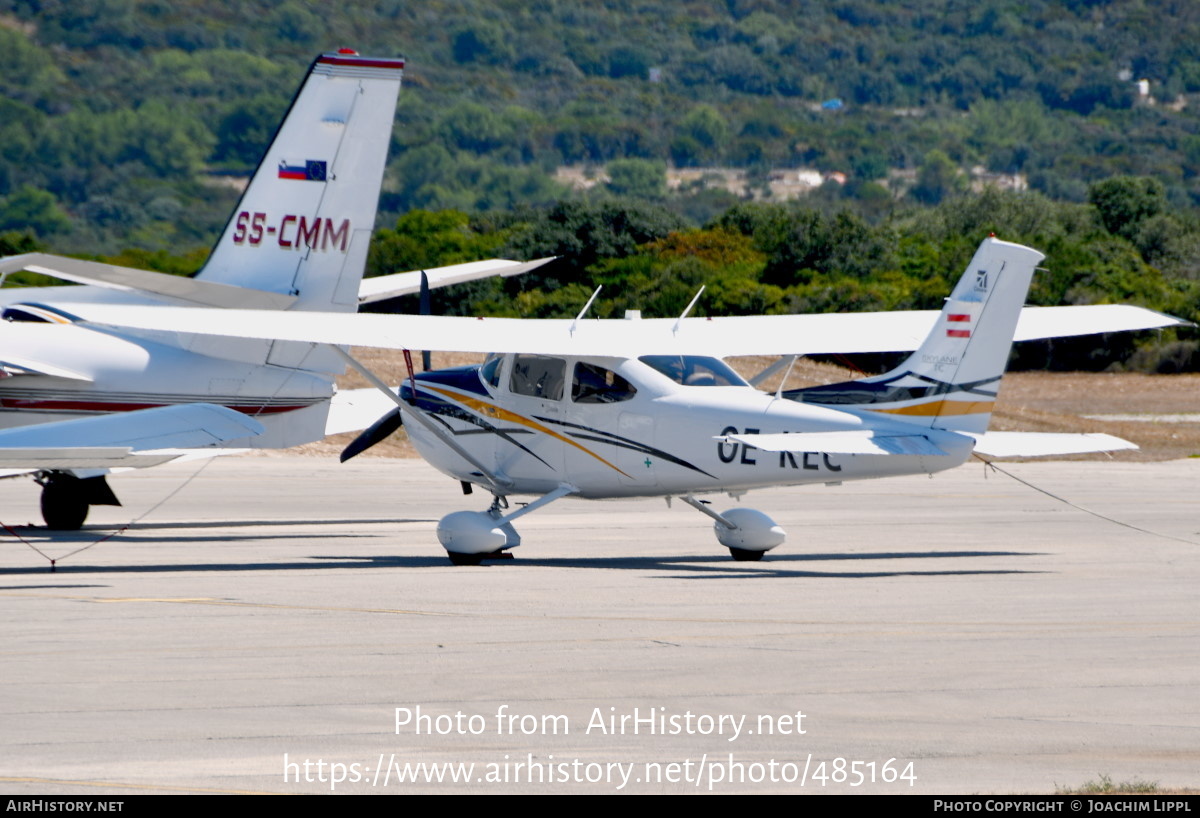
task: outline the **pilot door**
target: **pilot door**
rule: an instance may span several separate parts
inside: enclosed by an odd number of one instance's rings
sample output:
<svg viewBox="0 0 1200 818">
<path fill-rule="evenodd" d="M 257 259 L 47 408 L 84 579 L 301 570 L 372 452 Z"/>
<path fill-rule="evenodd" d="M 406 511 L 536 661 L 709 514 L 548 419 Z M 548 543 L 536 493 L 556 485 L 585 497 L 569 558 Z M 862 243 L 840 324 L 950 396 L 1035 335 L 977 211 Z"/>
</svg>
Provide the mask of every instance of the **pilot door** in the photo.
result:
<svg viewBox="0 0 1200 818">
<path fill-rule="evenodd" d="M 516 354 L 511 356 L 506 376 L 501 377 L 503 404 L 508 411 L 496 419 L 497 433 L 494 437 L 496 467 L 503 474 L 518 480 L 549 480 L 556 484 L 564 481 L 564 447 L 569 439 L 562 427 L 568 363 L 564 359 L 551 356 Z"/>
</svg>

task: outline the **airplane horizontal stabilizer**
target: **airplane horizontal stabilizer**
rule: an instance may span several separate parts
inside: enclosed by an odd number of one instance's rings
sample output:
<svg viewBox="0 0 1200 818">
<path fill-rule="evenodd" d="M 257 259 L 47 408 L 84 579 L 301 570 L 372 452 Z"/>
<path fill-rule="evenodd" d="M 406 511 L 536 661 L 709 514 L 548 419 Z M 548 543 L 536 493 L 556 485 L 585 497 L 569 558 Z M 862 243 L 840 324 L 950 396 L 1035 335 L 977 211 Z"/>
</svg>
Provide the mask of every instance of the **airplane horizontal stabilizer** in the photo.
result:
<svg viewBox="0 0 1200 818">
<path fill-rule="evenodd" d="M 975 452 L 998 457 L 1028 457 L 1090 453 L 1138 449 L 1137 445 L 1129 441 L 1104 433 L 1046 433 L 1024 432 L 988 432 L 970 435 L 976 439 Z"/>
<path fill-rule="evenodd" d="M 0 431 L 0 463 L 7 468 L 109 468 L 118 466 L 149 465 L 175 459 L 192 449 L 259 435 L 265 430 L 256 420 L 236 411 L 212 404 L 199 403 L 155 408 L 20 427 Z"/>
<path fill-rule="evenodd" d="M 490 259 L 416 271 L 405 272 L 364 279 L 359 286 L 359 303 L 370 303 L 398 296 L 418 293 L 420 289 L 420 278 L 423 271 L 426 275 L 431 289 L 462 283 L 492 276 L 508 277 L 528 272 L 552 261 L 556 257 L 548 257 L 527 262 L 520 262 L 502 259 Z"/>
<path fill-rule="evenodd" d="M 30 471 L 135 468 L 140 468 L 160 465 L 179 457 L 173 452 L 156 452 L 149 455 L 135 452 L 127 447 L 61 447 L 57 448 L 8 448 L 0 450 L 0 466 L 23 473 Z"/>
<path fill-rule="evenodd" d="M 715 437 L 724 442 L 737 442 L 767 451 L 780 452 L 817 452 L 834 454 L 944 456 L 948 454 L 924 434 L 895 433 L 867 429 L 835 432 L 764 434 L 733 434 Z"/>
<path fill-rule="evenodd" d="M 121 291 L 161 296 L 199 306 L 224 308 L 233 307 L 274 310 L 286 309 L 297 300 L 295 296 L 200 280 L 192 278 L 42 253 L 30 253 L 0 259 L 0 275 L 21 271 L 34 272 L 67 281 Z"/>
</svg>

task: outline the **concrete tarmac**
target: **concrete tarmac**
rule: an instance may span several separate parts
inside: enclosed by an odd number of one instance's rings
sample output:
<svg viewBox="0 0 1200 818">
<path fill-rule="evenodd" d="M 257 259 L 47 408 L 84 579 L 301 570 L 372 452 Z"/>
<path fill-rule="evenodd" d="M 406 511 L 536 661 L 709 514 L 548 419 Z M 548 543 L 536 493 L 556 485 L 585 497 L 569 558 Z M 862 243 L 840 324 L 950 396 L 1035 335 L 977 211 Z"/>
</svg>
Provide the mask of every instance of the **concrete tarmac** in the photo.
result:
<svg viewBox="0 0 1200 818">
<path fill-rule="evenodd" d="M 438 517 L 455 509 L 486 507 L 487 495 L 461 496 L 457 484 L 418 461 L 360 460 L 347 464 L 289 456 L 225 458 L 120 475 L 110 480 L 125 507 L 95 509 L 84 532 L 51 535 L 38 527 L 18 528 L 0 546 L 0 724 L 0 785 L 10 793 L 51 794 L 266 792 L 282 793 L 627 792 L 1049 793 L 1100 778 L 1154 781 L 1163 787 L 1200 787 L 1200 462 L 1011 464 L 1004 467 L 1047 491 L 1146 532 L 1094 517 L 975 464 L 936 476 L 754 492 L 739 502 L 714 497 L 718 509 L 747 504 L 774 516 L 790 539 L 760 563 L 734 563 L 716 542 L 708 519 L 677 501 L 561 501 L 521 519 L 517 559 L 467 569 L 450 566 L 433 533 Z M 37 487 L 25 479 L 0 483 L 0 507 L 9 526 L 37 519 Z M 54 574 L 33 547 L 59 560 Z"/>
</svg>

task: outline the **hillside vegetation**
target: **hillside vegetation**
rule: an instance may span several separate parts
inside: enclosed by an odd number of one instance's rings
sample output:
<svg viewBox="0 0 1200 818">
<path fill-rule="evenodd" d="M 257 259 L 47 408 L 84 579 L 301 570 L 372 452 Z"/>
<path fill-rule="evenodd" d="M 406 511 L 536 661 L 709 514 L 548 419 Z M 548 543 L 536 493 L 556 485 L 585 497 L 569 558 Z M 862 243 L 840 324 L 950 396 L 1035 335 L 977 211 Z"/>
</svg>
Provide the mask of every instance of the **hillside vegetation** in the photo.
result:
<svg viewBox="0 0 1200 818">
<path fill-rule="evenodd" d="M 1049 256 L 1032 298 L 1044 304 L 1130 300 L 1197 319 L 1200 245 L 1200 5 L 1162 0 L 1043 2 L 715 0 L 612 2 L 433 0 L 421 4 L 384 0 L 340 4 L 139 0 L 0 0 L 0 44 L 6 55 L 0 99 L 0 230 L 5 254 L 40 247 L 181 273 L 196 269 L 237 199 L 236 177 L 250 173 L 313 54 L 342 46 L 408 58 L 371 270 L 377 273 L 492 255 L 562 255 L 565 259 L 540 276 L 468 286 L 446 308 L 528 315 L 573 314 L 597 283 L 607 285 L 596 308 L 603 315 L 636 306 L 653 315 L 679 312 L 701 282 L 709 286 L 701 310 L 723 313 L 933 307 L 986 232 L 1038 247 Z M 794 203 L 750 203 L 703 179 L 672 192 L 664 185 L 667 167 L 737 167 L 763 186 L 774 169 L 804 167 L 845 176 Z M 1099 367 L 1131 359 L 1135 350 L 1123 339 L 1096 352 L 1066 344 L 1025 354 L 1029 363 Z M 1196 368 L 1195 343 L 1166 334 L 1133 363 L 1153 368 Z M 963 170 L 975 167 L 1024 179 L 1025 192 L 969 191 Z M 561 165 L 594 166 L 610 179 L 586 192 L 567 190 L 553 176 Z"/>
</svg>

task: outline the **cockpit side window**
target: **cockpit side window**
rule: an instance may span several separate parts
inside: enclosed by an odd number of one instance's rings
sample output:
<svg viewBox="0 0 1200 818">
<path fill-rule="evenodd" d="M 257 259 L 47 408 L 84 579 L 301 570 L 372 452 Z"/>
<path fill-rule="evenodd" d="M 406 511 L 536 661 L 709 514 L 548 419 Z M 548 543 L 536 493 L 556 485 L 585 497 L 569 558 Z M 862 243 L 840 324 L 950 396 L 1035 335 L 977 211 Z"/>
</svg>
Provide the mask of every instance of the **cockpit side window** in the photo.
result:
<svg viewBox="0 0 1200 818">
<path fill-rule="evenodd" d="M 626 379 L 609 369 L 591 363 L 579 362 L 575 364 L 572 388 L 572 400 L 578 404 L 616 403 L 629 400 L 635 396 L 637 391 Z"/>
<path fill-rule="evenodd" d="M 690 386 L 748 386 L 742 378 L 720 359 L 703 356 L 665 355 L 641 356 L 639 360 L 679 384 Z"/>
<path fill-rule="evenodd" d="M 514 356 L 510 381 L 510 391 L 515 394 L 541 398 L 547 400 L 561 400 L 563 396 L 565 377 L 565 360 L 554 357 L 518 354 Z"/>
</svg>

